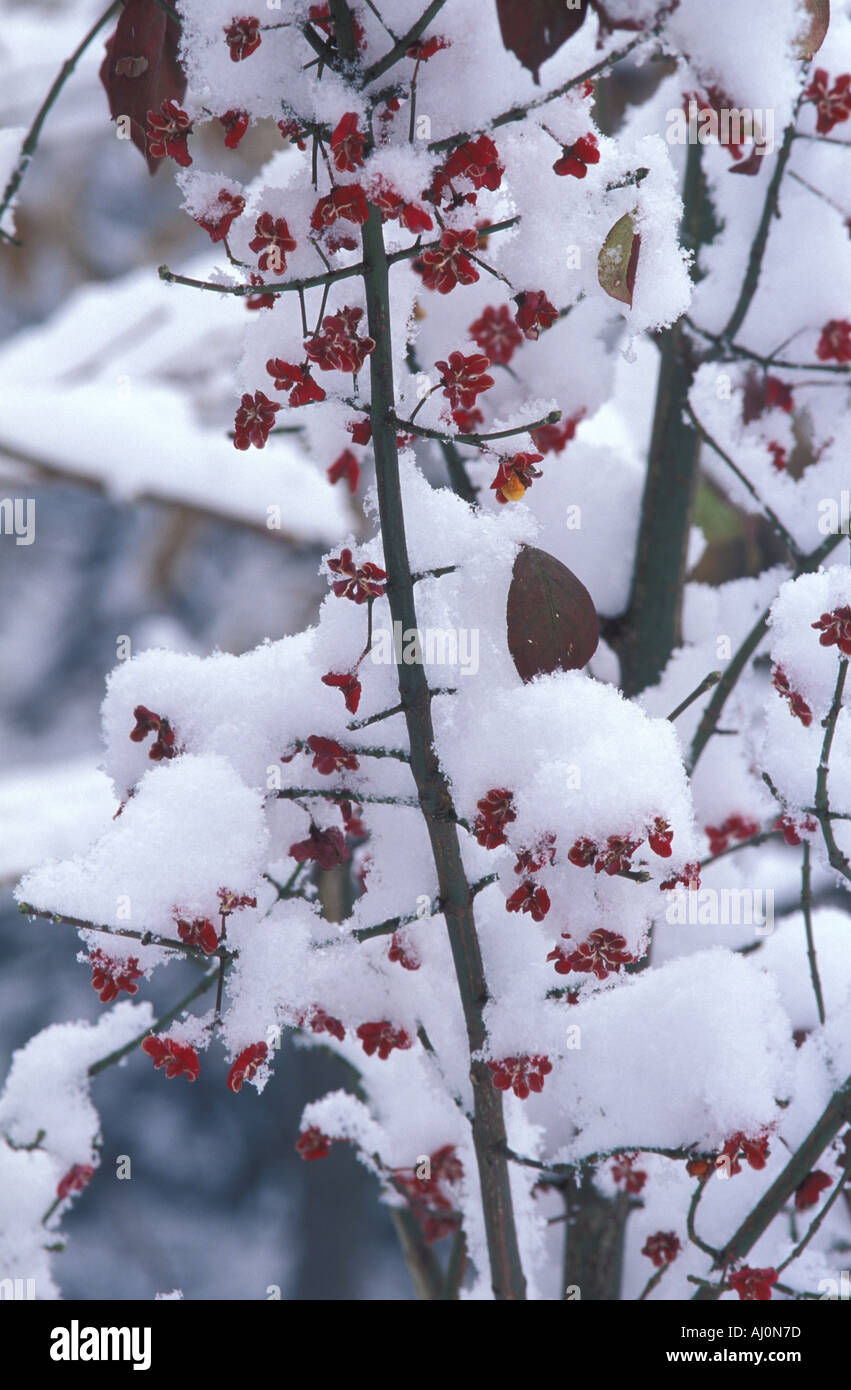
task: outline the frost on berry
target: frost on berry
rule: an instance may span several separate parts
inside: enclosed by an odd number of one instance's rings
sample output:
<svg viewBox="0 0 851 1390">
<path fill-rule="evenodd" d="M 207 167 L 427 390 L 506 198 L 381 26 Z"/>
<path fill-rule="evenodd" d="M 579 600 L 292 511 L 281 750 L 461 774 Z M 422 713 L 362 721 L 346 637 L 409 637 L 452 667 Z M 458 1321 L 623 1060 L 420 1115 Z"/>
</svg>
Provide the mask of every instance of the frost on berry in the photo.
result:
<svg viewBox="0 0 851 1390">
<path fill-rule="evenodd" d="M 199 949 L 208 955 L 215 953 L 219 943 L 215 926 L 207 918 L 198 918 L 191 921 L 178 918 L 177 923 L 178 934 L 181 940 L 188 946 Z"/>
<path fill-rule="evenodd" d="M 63 1201 L 72 1193 L 83 1191 L 90 1181 L 94 1174 L 94 1167 L 89 1165 L 76 1164 L 69 1169 L 59 1181 L 56 1191 L 58 1200 Z"/>
<path fill-rule="evenodd" d="M 92 949 L 88 961 L 92 968 L 92 988 L 97 992 L 102 1003 L 111 1003 L 122 991 L 134 996 L 138 991 L 137 980 L 143 977 L 143 973 L 139 968 L 138 958 L 132 957 L 124 961 L 115 961 L 98 949 Z"/>
<path fill-rule="evenodd" d="M 496 788 L 489 791 L 477 804 L 478 812 L 474 826 L 474 831 L 479 844 L 491 850 L 506 843 L 504 829 L 505 825 L 516 820 L 511 792 L 503 788 Z"/>
<path fill-rule="evenodd" d="M 171 1079 L 185 1074 L 190 1082 L 196 1080 L 200 1072 L 200 1063 L 195 1049 L 190 1046 L 181 1044 L 170 1038 L 161 1038 L 150 1034 L 142 1041 L 141 1050 L 153 1059 L 155 1068 L 164 1067 L 166 1078 Z"/>
<path fill-rule="evenodd" d="M 300 1134 L 295 1146 L 296 1151 L 304 1161 L 314 1161 L 326 1157 L 330 1152 L 333 1141 L 316 1126 L 311 1126 Z"/>
<path fill-rule="evenodd" d="M 420 958 L 415 951 L 399 932 L 393 932 L 387 955 L 388 960 L 399 964 L 408 971 L 415 971 L 419 969 L 421 964 Z"/>
<path fill-rule="evenodd" d="M 293 408 L 325 400 L 326 392 L 314 379 L 307 364 L 303 366 L 288 363 L 279 358 L 267 359 L 266 370 L 273 379 L 276 390 L 289 391 L 288 403 Z"/>
<path fill-rule="evenodd" d="M 611 1171 L 613 1179 L 618 1186 L 623 1185 L 626 1192 L 632 1195 L 636 1195 L 642 1191 L 647 1179 L 647 1175 L 645 1171 L 638 1169 L 634 1166 L 638 1159 L 638 1153 L 631 1153 L 615 1154 Z"/>
<path fill-rule="evenodd" d="M 363 1023 L 357 1028 L 356 1033 L 367 1056 L 373 1056 L 376 1052 L 380 1060 L 386 1060 L 394 1049 L 405 1050 L 412 1046 L 412 1042 L 405 1029 L 396 1029 L 390 1022 L 384 1021 Z"/>
<path fill-rule="evenodd" d="M 257 1042 L 244 1049 L 239 1055 L 232 1066 L 228 1075 L 227 1083 L 230 1090 L 236 1093 L 240 1091 L 244 1083 L 251 1080 L 267 1056 L 268 1049 L 266 1042 Z"/>
<path fill-rule="evenodd" d="M 232 194 L 229 190 L 222 188 L 213 203 L 209 205 L 201 215 L 196 215 L 195 220 L 208 234 L 214 243 L 223 241 L 229 234 L 233 221 L 243 213 L 245 206 L 245 199 L 240 195 Z"/>
<path fill-rule="evenodd" d="M 399 1168 L 392 1170 L 392 1186 L 405 1197 L 409 1207 L 419 1224 L 426 1243 L 430 1244 L 454 1232 L 459 1224 L 459 1214 L 454 1208 L 452 1188 L 463 1176 L 463 1166 L 453 1145 L 445 1145 L 428 1156 L 427 1176 L 420 1176 L 419 1165 L 405 1169 Z"/>
<path fill-rule="evenodd" d="M 330 1015 L 323 1009 L 317 1005 L 312 1007 L 309 1011 L 298 1018 L 298 1027 L 308 1027 L 314 1034 L 327 1033 L 341 1042 L 345 1039 L 346 1030 L 342 1021 L 335 1017 Z"/>
<path fill-rule="evenodd" d="M 231 61 L 237 62 L 245 59 L 258 49 L 261 43 L 260 24 L 258 19 L 254 17 L 241 17 L 233 19 L 231 23 L 224 28 L 225 40 L 229 48 Z"/>
<path fill-rule="evenodd" d="M 248 128 L 250 121 L 248 113 L 238 109 L 230 109 L 218 118 L 225 131 L 225 147 L 232 149 L 237 148 Z"/>
<path fill-rule="evenodd" d="M 552 1070 L 552 1064 L 546 1055 L 537 1054 L 532 1056 L 516 1056 L 488 1062 L 494 1086 L 503 1091 L 512 1090 L 519 1099 L 524 1100 L 532 1093 L 540 1093 L 544 1086 L 544 1079 Z"/>
</svg>

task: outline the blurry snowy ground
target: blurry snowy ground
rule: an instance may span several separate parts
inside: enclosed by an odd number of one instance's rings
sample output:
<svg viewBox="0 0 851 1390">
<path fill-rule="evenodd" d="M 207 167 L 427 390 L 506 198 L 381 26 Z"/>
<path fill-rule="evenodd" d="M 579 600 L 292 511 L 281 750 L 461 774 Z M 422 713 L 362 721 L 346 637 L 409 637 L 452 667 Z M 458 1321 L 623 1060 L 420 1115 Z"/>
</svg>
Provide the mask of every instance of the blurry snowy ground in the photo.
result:
<svg viewBox="0 0 851 1390">
<path fill-rule="evenodd" d="M 48 856 L 67 856 L 85 848 L 115 811 L 110 784 L 100 771 L 99 706 L 120 638 L 129 636 L 134 653 L 149 646 L 238 652 L 309 623 L 323 586 L 316 575 L 321 552 L 352 524 L 341 489 L 332 491 L 286 442 L 248 470 L 225 436 L 234 409 L 227 375 L 236 351 L 218 322 L 216 297 L 166 289 L 155 274 L 162 259 L 187 269 L 206 239 L 178 209 L 180 195 L 166 175 L 151 180 L 137 152 L 113 139 L 96 73 L 103 53 L 99 39 L 78 67 L 50 118 L 39 154 L 23 186 L 16 230 L 25 247 L 0 254 L 0 496 L 35 498 L 36 542 L 26 547 L 0 535 L 0 1051 L 0 1076 L 5 1076 L 12 1052 L 49 1023 L 97 1017 L 102 1008 L 75 958 L 80 942 L 68 928 L 20 919 L 11 898 L 21 872 Z M 293 1150 L 302 1105 L 342 1081 L 335 1063 L 318 1053 L 282 1052 L 262 1100 L 251 1090 L 236 1098 L 211 1074 L 178 1091 L 139 1058 L 103 1074 L 94 1087 L 104 1138 L 101 1168 L 64 1225 L 70 1241 L 54 1272 L 66 1299 L 148 1298 L 177 1286 L 188 1299 L 264 1299 L 271 1284 L 287 1299 L 400 1299 L 411 1295 L 388 1211 L 377 1204 L 375 1185 L 348 1153 L 336 1150 L 324 1164 L 305 1165 Z M 65 58 L 104 6 L 101 0 L 0 0 L 0 128 L 25 127 Z M 166 1008 L 182 990 L 177 973 L 148 997 Z M 281 533 L 265 531 L 265 506 L 284 501 Z M 116 1181 L 115 1159 L 132 1158 L 132 1180 Z M 0 140 L 3 183 L 11 139 Z"/>
</svg>

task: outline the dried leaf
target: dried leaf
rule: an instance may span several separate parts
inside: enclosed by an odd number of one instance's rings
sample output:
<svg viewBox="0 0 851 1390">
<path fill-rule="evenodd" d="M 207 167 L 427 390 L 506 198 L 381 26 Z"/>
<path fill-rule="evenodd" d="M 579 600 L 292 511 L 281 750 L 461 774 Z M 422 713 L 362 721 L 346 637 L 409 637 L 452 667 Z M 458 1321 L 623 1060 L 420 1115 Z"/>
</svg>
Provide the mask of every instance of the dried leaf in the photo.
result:
<svg viewBox="0 0 851 1390">
<path fill-rule="evenodd" d="M 601 286 L 609 295 L 632 308 L 634 285 L 640 247 L 640 235 L 636 230 L 634 213 L 627 213 L 622 216 L 609 231 L 598 255 L 598 279 Z"/>
<path fill-rule="evenodd" d="M 830 0 L 803 0 L 807 15 L 806 26 L 796 42 L 796 51 L 799 57 L 807 61 L 811 60 L 824 42 L 830 23 Z"/>
<path fill-rule="evenodd" d="M 151 174 L 155 173 L 160 162 L 147 155 L 147 111 L 159 108 L 164 100 L 181 101 L 186 89 L 186 77 L 180 66 L 177 55 L 179 27 L 154 0 L 128 0 L 121 14 L 115 31 L 106 42 L 106 52 L 100 71 L 100 79 L 106 91 L 112 118 L 129 117 L 132 141 L 146 158 Z"/>
<path fill-rule="evenodd" d="M 578 0 L 577 4 L 569 4 L 569 0 L 497 0 L 497 10 L 504 47 L 515 54 L 523 65 L 532 72 L 535 82 L 539 83 L 539 69 L 542 63 L 554 55 L 563 44 L 581 27 L 588 9 L 588 0 Z"/>
<path fill-rule="evenodd" d="M 590 594 L 573 572 L 550 554 L 534 547 L 522 546 L 516 559 L 507 602 L 507 642 L 514 664 L 522 680 L 528 682 L 538 675 L 560 670 L 580 669 L 587 664 L 597 647 L 599 638 L 598 620 Z"/>
</svg>

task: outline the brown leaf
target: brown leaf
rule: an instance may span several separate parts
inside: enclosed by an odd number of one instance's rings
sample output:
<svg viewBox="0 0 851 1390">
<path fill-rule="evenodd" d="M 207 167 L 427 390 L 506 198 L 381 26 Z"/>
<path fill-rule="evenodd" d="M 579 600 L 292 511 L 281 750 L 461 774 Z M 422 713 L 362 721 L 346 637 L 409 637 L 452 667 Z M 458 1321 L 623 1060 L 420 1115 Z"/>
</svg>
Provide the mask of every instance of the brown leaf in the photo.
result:
<svg viewBox="0 0 851 1390">
<path fill-rule="evenodd" d="M 516 559 L 507 601 L 507 642 L 514 664 L 522 680 L 528 682 L 538 675 L 560 670 L 582 669 L 597 649 L 599 637 L 598 619 L 590 594 L 573 572 L 550 554 L 534 547 L 522 546 Z"/>
<path fill-rule="evenodd" d="M 497 0 L 497 10 L 504 47 L 515 54 L 523 65 L 532 72 L 535 82 L 539 84 L 539 69 L 542 63 L 554 55 L 563 44 L 581 27 L 588 9 L 588 0 L 578 0 L 578 4 L 569 6 L 568 0 Z"/>
<path fill-rule="evenodd" d="M 609 231 L 598 255 L 598 281 L 607 294 L 632 308 L 635 278 L 640 248 L 640 234 L 636 231 L 634 213 L 627 213 L 620 218 Z"/>
<path fill-rule="evenodd" d="M 798 56 L 807 61 L 811 60 L 824 42 L 830 23 L 830 0 L 802 0 L 807 13 L 805 26 L 795 45 Z"/>
<path fill-rule="evenodd" d="M 100 71 L 100 79 L 106 91 L 112 118 L 129 117 L 132 141 L 146 158 L 150 172 L 155 174 L 160 162 L 147 155 L 147 113 L 160 107 L 164 100 L 181 101 L 186 89 L 186 77 L 180 66 L 177 55 L 179 27 L 154 0 L 128 0 L 114 32 L 106 42 L 106 52 Z"/>
</svg>

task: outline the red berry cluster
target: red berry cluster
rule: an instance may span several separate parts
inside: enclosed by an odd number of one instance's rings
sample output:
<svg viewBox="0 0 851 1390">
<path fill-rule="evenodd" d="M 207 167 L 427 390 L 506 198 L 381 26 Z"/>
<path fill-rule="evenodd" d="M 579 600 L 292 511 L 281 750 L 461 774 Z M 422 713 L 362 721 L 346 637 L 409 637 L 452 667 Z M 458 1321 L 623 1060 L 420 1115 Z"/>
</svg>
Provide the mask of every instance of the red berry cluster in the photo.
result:
<svg viewBox="0 0 851 1390">
<path fill-rule="evenodd" d="M 791 846 L 800 846 L 802 842 L 801 831 L 812 833 L 817 829 L 817 822 L 811 817 L 805 817 L 801 822 L 797 823 L 788 815 L 782 815 L 775 823 L 773 829 L 782 833 L 786 843 Z"/>
<path fill-rule="evenodd" d="M 552 1064 L 546 1055 L 537 1054 L 532 1056 L 514 1056 L 488 1062 L 494 1086 L 503 1091 L 512 1090 L 519 1099 L 525 1100 L 531 1092 L 540 1093 L 543 1089 L 545 1076 L 552 1071 Z"/>
<path fill-rule="evenodd" d="M 245 208 L 245 199 L 240 195 L 232 194 L 229 190 L 222 188 L 217 195 L 215 201 L 205 210 L 204 214 L 195 218 L 198 223 L 209 235 L 213 243 L 223 242 L 229 234 L 233 221 L 242 214 Z"/>
<path fill-rule="evenodd" d="M 311 823 L 308 839 L 290 845 L 288 854 L 299 863 L 314 862 L 322 869 L 327 871 L 333 869 L 339 864 L 349 859 L 349 852 L 344 834 L 336 826 L 321 831 L 315 824 Z"/>
<path fill-rule="evenodd" d="M 593 133 L 588 133 L 573 144 L 564 146 L 562 155 L 553 165 L 554 172 L 561 176 L 571 176 L 581 179 L 586 177 L 588 166 L 597 164 L 601 158 L 596 137 Z"/>
<path fill-rule="evenodd" d="M 445 1190 L 446 1186 L 450 1187 L 463 1176 L 463 1166 L 453 1145 L 446 1145 L 434 1152 L 429 1159 L 429 1177 L 419 1177 L 415 1168 L 393 1170 L 393 1187 L 404 1195 L 421 1228 L 426 1243 L 432 1243 L 455 1231 L 459 1220 L 452 1200 Z"/>
<path fill-rule="evenodd" d="M 672 1262 L 677 1256 L 681 1248 L 680 1240 L 674 1232 L 664 1232 L 660 1231 L 648 1236 L 641 1253 L 651 1259 L 653 1265 L 657 1268 Z"/>
<path fill-rule="evenodd" d="M 412 1046 L 412 1041 L 404 1029 L 396 1029 L 389 1021 L 384 1020 L 376 1022 L 367 1022 L 357 1028 L 356 1033 L 367 1056 L 372 1056 L 377 1052 L 379 1060 L 386 1060 L 394 1049 L 407 1050 Z"/>
<path fill-rule="evenodd" d="M 547 961 L 554 960 L 556 973 L 565 975 L 573 971 L 581 973 L 593 973 L 598 980 L 604 980 L 612 973 L 619 973 L 621 965 L 633 962 L 636 958 L 627 948 L 626 939 L 620 934 L 601 928 L 596 928 L 587 939 L 571 952 L 558 944 L 547 956 Z M 563 939 L 570 939 L 570 933 L 562 933 Z"/>
<path fill-rule="evenodd" d="M 496 476 L 490 485 L 491 489 L 496 491 L 497 501 L 503 503 L 521 499 L 534 480 L 542 476 L 541 470 L 536 469 L 534 465 L 542 460 L 542 455 L 535 453 L 524 453 L 520 452 L 501 460 Z"/>
<path fill-rule="evenodd" d="M 92 968 L 92 987 L 98 994 L 102 1003 L 111 1003 L 122 990 L 130 995 L 135 995 L 138 991 L 137 980 L 143 977 L 143 973 L 139 968 L 138 958 L 132 957 L 125 961 L 114 961 L 98 949 L 90 950 L 89 963 Z"/>
<path fill-rule="evenodd" d="M 307 1013 L 299 1016 L 297 1023 L 299 1027 L 307 1027 L 315 1034 L 327 1033 L 342 1042 L 345 1038 L 346 1030 L 341 1020 L 326 1013 L 326 1011 L 317 1005 L 312 1007 Z"/>
<path fill-rule="evenodd" d="M 717 855 L 727 849 L 732 841 L 744 841 L 758 834 L 760 827 L 758 822 L 736 814 L 727 817 L 720 826 L 706 826 L 706 833 L 709 839 L 711 855 Z"/>
<path fill-rule="evenodd" d="M 811 624 L 812 628 L 820 631 L 819 641 L 821 645 L 827 647 L 835 645 L 844 656 L 851 656 L 851 605 L 845 605 L 827 613 L 823 613 L 818 621 Z"/>
<path fill-rule="evenodd" d="M 504 831 L 505 825 L 516 820 L 516 814 L 513 804 L 512 793 L 504 788 L 498 788 L 490 790 L 477 804 L 479 813 L 474 824 L 474 830 L 478 843 L 489 850 L 507 843 Z"/>
<path fill-rule="evenodd" d="M 254 394 L 244 393 L 241 398 L 241 403 L 236 412 L 234 423 L 234 446 L 242 452 L 250 447 L 263 448 L 275 423 L 275 415 L 281 408 L 280 404 L 271 401 L 264 392 L 257 390 Z"/>
<path fill-rule="evenodd" d="M 409 971 L 417 971 L 421 965 L 421 960 L 410 944 L 401 939 L 399 933 L 394 933 L 391 938 L 391 942 L 388 950 L 387 957 L 389 961 L 400 964 L 403 968 Z"/>
<path fill-rule="evenodd" d="M 795 1195 L 795 1209 L 800 1212 L 808 1209 L 818 1204 L 821 1193 L 834 1184 L 832 1180 L 824 1171 L 814 1170 L 806 1177 L 796 1190 Z"/>
<path fill-rule="evenodd" d="M 141 1050 L 153 1060 L 155 1068 L 165 1067 L 165 1077 L 171 1079 L 185 1074 L 191 1083 L 197 1078 L 200 1072 L 200 1062 L 195 1049 L 190 1046 L 181 1044 L 170 1038 L 161 1038 L 150 1034 L 142 1041 Z"/>
<path fill-rule="evenodd" d="M 267 1056 L 268 1048 L 266 1042 L 257 1042 L 244 1049 L 236 1059 L 230 1070 L 227 1082 L 229 1089 L 235 1093 L 239 1092 L 245 1082 L 251 1080 Z"/>
<path fill-rule="evenodd" d="M 261 45 L 260 25 L 259 20 L 254 17 L 233 18 L 231 23 L 224 27 L 225 39 L 230 51 L 230 59 L 235 62 L 243 60 L 252 54 Z"/>
<path fill-rule="evenodd" d="M 326 1157 L 330 1152 L 333 1141 L 316 1126 L 311 1126 L 300 1134 L 295 1146 L 296 1151 L 304 1161 L 314 1161 Z"/>
<path fill-rule="evenodd" d="M 640 1193 L 646 1183 L 647 1175 L 645 1171 L 638 1169 L 634 1166 L 638 1159 L 638 1152 L 622 1153 L 614 1156 L 612 1170 L 612 1177 L 617 1185 L 623 1185 L 626 1192 L 633 1195 Z"/>
<path fill-rule="evenodd" d="M 779 1276 L 778 1272 L 772 1268 L 753 1268 L 745 1266 L 730 1275 L 729 1280 L 730 1287 L 738 1294 L 740 1301 L 769 1301 L 771 1297 L 771 1288 L 777 1283 Z"/>
<path fill-rule="evenodd" d="M 153 158 L 172 157 L 182 167 L 191 166 L 192 160 L 188 152 L 187 140 L 193 129 L 190 117 L 175 101 L 164 100 L 158 110 L 148 110 L 147 115 L 147 153 Z"/>
<path fill-rule="evenodd" d="M 58 1200 L 64 1200 L 73 1192 L 82 1192 L 90 1181 L 94 1174 L 94 1166 L 77 1164 L 65 1173 L 57 1185 L 57 1196 Z"/>
<path fill-rule="evenodd" d="M 188 946 L 199 949 L 208 955 L 215 953 L 219 944 L 216 928 L 208 918 L 197 918 L 190 921 L 180 918 L 176 918 L 179 938 Z"/>
<path fill-rule="evenodd" d="M 851 114 L 851 74 L 845 73 L 840 75 L 831 87 L 828 71 L 822 68 L 817 68 L 808 87 L 804 90 L 803 99 L 815 104 L 817 112 L 816 130 L 821 134 L 829 134 L 834 126 L 847 120 Z"/>
<path fill-rule="evenodd" d="M 355 374 L 360 371 L 367 356 L 374 351 L 375 342 L 370 336 L 358 337 L 357 328 L 363 313 L 362 308 L 346 306 L 334 314 L 323 317 L 320 332 L 305 341 L 304 345 L 307 356 L 323 371 L 337 370 L 350 374 Z"/>
<path fill-rule="evenodd" d="M 346 597 L 359 604 L 383 595 L 384 591 L 383 582 L 387 577 L 386 572 L 372 562 L 366 562 L 360 566 L 355 566 L 351 550 L 344 548 L 339 557 L 328 560 L 328 567 L 332 573 L 341 576 L 332 585 L 333 593 L 339 597 Z"/>
<path fill-rule="evenodd" d="M 442 233 L 438 246 L 427 249 L 413 264 L 413 268 L 422 276 L 425 287 L 446 296 L 457 284 L 467 285 L 478 281 L 479 274 L 469 256 L 477 250 L 478 238 L 476 231 L 470 229 L 462 231 L 446 230 Z"/>
<path fill-rule="evenodd" d="M 356 713 L 358 708 L 362 692 L 362 687 L 360 682 L 353 672 L 345 673 L 335 673 L 331 672 L 322 677 L 322 683 L 330 687 L 340 689 L 344 697 L 346 709 L 351 713 Z"/>
<path fill-rule="evenodd" d="M 793 690 L 783 669 L 778 666 L 773 670 L 772 679 L 772 684 L 781 697 L 788 700 L 792 715 L 800 720 L 805 727 L 809 727 L 812 723 L 813 715 L 811 708 L 799 693 Z"/>
<path fill-rule="evenodd" d="M 156 738 L 149 750 L 149 758 L 154 761 L 167 760 L 177 756 L 176 736 L 168 720 L 139 704 L 134 710 L 135 727 L 130 734 L 130 740 L 140 743 L 151 733 L 156 734 Z"/>
</svg>

